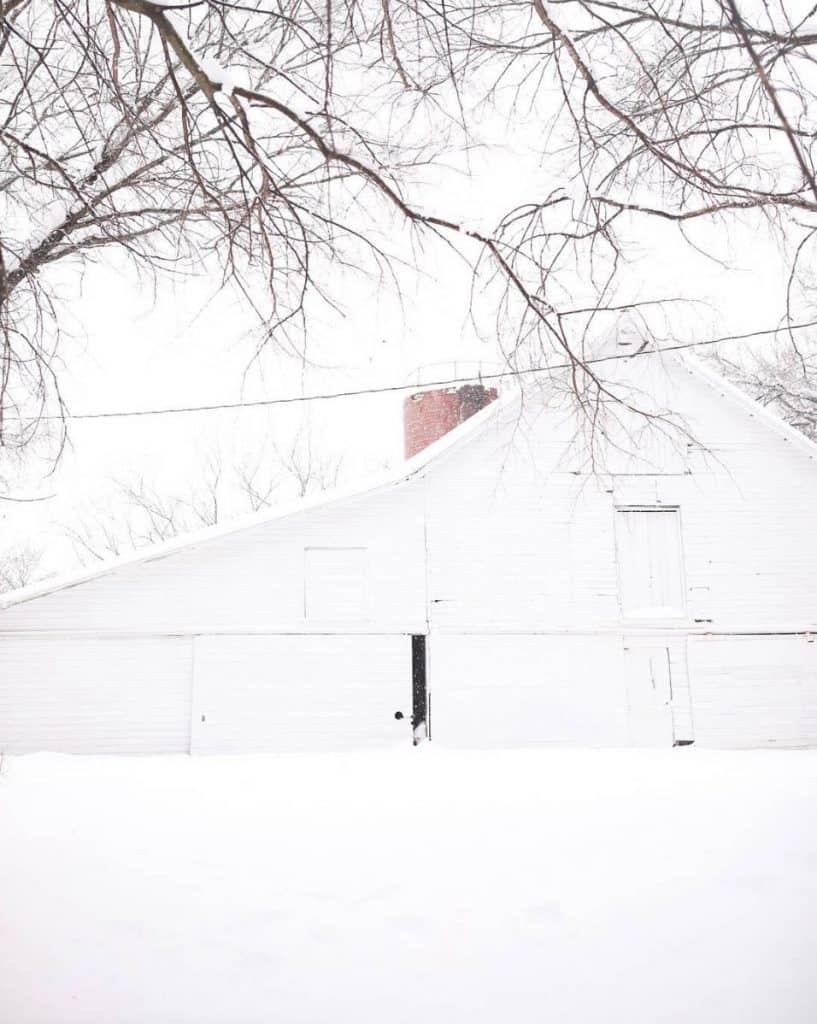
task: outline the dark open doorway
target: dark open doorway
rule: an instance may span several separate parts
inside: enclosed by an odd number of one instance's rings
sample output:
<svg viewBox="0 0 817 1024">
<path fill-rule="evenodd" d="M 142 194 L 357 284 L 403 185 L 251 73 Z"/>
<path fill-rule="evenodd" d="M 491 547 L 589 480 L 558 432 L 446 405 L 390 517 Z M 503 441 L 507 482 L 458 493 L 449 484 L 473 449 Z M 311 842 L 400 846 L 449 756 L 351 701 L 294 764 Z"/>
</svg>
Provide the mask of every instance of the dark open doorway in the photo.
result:
<svg viewBox="0 0 817 1024">
<path fill-rule="evenodd" d="M 426 738 L 430 736 L 428 715 L 427 680 L 427 664 L 426 635 L 412 635 L 412 723 L 415 746 L 421 738 Z"/>
</svg>

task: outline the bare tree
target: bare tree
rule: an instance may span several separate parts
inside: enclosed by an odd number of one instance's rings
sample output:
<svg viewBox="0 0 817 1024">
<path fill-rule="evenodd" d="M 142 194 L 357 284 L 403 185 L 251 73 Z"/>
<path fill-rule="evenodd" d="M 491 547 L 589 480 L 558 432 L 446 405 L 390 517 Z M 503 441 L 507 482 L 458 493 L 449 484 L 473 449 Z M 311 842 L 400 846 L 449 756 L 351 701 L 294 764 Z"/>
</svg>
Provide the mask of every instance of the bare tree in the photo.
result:
<svg viewBox="0 0 817 1024">
<path fill-rule="evenodd" d="M 76 557 L 81 565 L 116 557 L 134 549 L 135 545 L 130 538 L 130 527 L 127 516 L 109 511 L 104 513 L 98 510 L 93 515 L 82 517 L 78 522 L 64 526 L 65 536 L 72 544 Z"/>
<path fill-rule="evenodd" d="M 316 448 L 312 434 L 309 430 L 300 429 L 289 446 L 285 448 L 275 445 L 274 450 L 277 462 L 283 472 L 295 485 L 295 497 L 304 498 L 310 494 L 328 490 L 337 486 L 342 466 L 342 457 L 330 455 Z"/>
<path fill-rule="evenodd" d="M 72 543 L 77 557 L 84 563 L 120 555 L 135 549 L 169 540 L 181 533 L 216 524 L 220 520 L 222 469 L 220 456 L 216 454 L 208 457 L 197 481 L 183 494 L 167 494 L 141 477 L 131 481 L 117 481 L 115 485 L 114 507 L 104 511 L 97 511 L 65 527 L 65 534 Z"/>
<path fill-rule="evenodd" d="M 42 556 L 41 552 L 28 545 L 23 545 L 10 548 L 0 552 L 0 593 L 24 587 L 35 580 Z"/>
<path fill-rule="evenodd" d="M 271 454 L 245 458 L 225 473 L 220 453 L 209 454 L 197 479 L 182 493 L 169 493 L 141 477 L 134 481 L 116 482 L 113 507 L 105 511 L 97 511 L 66 527 L 64 531 L 82 564 L 113 557 L 251 512 L 257 512 L 293 497 L 301 498 L 336 486 L 341 468 L 341 458 L 317 451 L 309 431 L 299 429 L 289 446 L 274 446 Z"/>
<path fill-rule="evenodd" d="M 63 295 L 48 272 L 53 265 L 85 261 L 114 246 L 151 274 L 181 274 L 205 267 L 243 290 L 264 324 L 263 339 L 289 345 L 302 324 L 310 292 L 330 298 L 333 265 L 364 262 L 385 272 L 389 256 L 381 242 L 398 218 L 414 235 L 453 243 L 470 260 L 492 300 L 508 360 L 517 365 L 558 363 L 590 422 L 615 398 L 593 359 L 592 341 L 602 314 L 637 305 L 631 294 L 618 294 L 628 241 L 645 239 L 650 221 L 672 222 L 686 239 L 695 223 L 762 217 L 788 245 L 791 256 L 787 325 L 798 302 L 813 306 L 802 271 L 813 254 L 817 225 L 815 54 L 817 35 L 813 5 L 799 0 L 656 0 L 648 4 L 611 0 L 445 0 L 330 0 L 316 4 L 298 0 L 96 0 L 4 0 L 0 5 L 0 345 L 0 437 L 6 445 L 30 443 L 45 412 L 62 409 L 55 366 Z M 554 183 L 522 203 L 509 197 L 507 214 L 495 225 L 468 227 L 447 210 L 425 208 L 415 172 L 440 156 L 447 133 L 466 151 L 474 118 L 492 107 L 498 119 L 540 121 L 543 155 L 558 172 Z"/>
<path fill-rule="evenodd" d="M 272 505 L 280 485 L 280 478 L 275 472 L 264 466 L 261 458 L 243 460 L 238 466 L 236 472 L 240 488 L 252 512 L 257 512 Z"/>
</svg>

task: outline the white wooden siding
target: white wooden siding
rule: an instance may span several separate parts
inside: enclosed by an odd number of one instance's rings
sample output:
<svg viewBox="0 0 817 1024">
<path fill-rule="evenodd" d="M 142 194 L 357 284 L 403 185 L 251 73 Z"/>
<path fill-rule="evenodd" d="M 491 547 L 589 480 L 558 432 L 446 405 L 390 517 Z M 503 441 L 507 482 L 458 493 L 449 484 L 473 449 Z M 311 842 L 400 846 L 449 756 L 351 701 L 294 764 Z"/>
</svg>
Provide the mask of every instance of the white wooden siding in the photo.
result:
<svg viewBox="0 0 817 1024">
<path fill-rule="evenodd" d="M 682 524 L 683 594 L 679 631 L 783 631 L 817 629 L 817 534 L 812 525 L 817 499 L 817 464 L 809 454 L 681 370 L 676 370 L 674 405 L 713 454 L 687 463 L 685 439 L 678 438 L 679 455 L 665 475 L 642 471 L 610 475 L 582 472 L 566 441 L 560 455 L 553 442 L 564 433 L 564 418 L 536 410 L 523 422 L 510 410 L 495 427 L 428 468 L 427 478 L 430 620 L 435 631 L 627 630 L 629 619 L 620 610 L 615 542 L 615 507 L 627 506 L 676 507 Z M 654 629 L 664 630 L 666 616 L 654 615 Z"/>
<path fill-rule="evenodd" d="M 817 617 L 815 570 L 817 563 L 817 532 L 813 528 L 813 510 L 817 505 L 817 466 L 788 445 L 769 443 L 762 446 L 749 437 L 745 443 L 718 443 L 705 468 L 691 474 L 683 505 L 684 541 L 690 609 L 694 618 L 710 620 L 714 626 L 739 631 L 749 626 L 776 631 L 811 627 Z"/>
<path fill-rule="evenodd" d="M 498 747 L 505 746 L 574 744 L 605 746 L 629 745 L 623 654 L 619 638 L 500 635 L 486 636 L 447 634 L 433 637 L 430 646 L 431 735 L 434 741 L 456 746 Z"/>
<path fill-rule="evenodd" d="M 183 551 L 132 566 L 0 612 L 0 630 L 74 630 L 127 633 L 216 633 L 325 632 L 340 628 L 348 632 L 422 632 L 425 624 L 425 557 L 421 485 L 408 483 L 251 527 Z M 377 611 L 377 620 L 339 623 L 331 618 L 305 617 L 304 597 L 305 549 L 320 547 L 367 548 L 369 604 Z"/>
<path fill-rule="evenodd" d="M 533 632 L 557 627 L 576 628 L 619 622 L 612 500 L 602 481 L 560 473 L 545 474 L 531 464 L 529 454 L 510 441 L 507 450 L 494 452 L 488 438 L 478 440 L 464 457 L 434 468 L 428 475 L 427 526 L 429 553 L 429 613 L 432 631 L 465 632 L 473 630 Z"/>
<path fill-rule="evenodd" d="M 671 636 L 621 638 L 616 636 L 500 635 L 484 636 L 445 634 L 432 637 L 430 671 L 432 737 L 437 741 L 458 746 L 569 745 L 667 747 L 694 739 L 684 641 Z"/>
<path fill-rule="evenodd" d="M 312 547 L 305 549 L 305 581 L 304 604 L 306 620 L 311 622 L 338 623 L 368 623 L 370 616 L 368 551 L 364 548 Z"/>
<path fill-rule="evenodd" d="M 192 668 L 190 638 L 168 638 L 0 636 L 0 751 L 22 753 L 44 750 L 73 753 L 124 754 L 189 752 Z"/>
<path fill-rule="evenodd" d="M 695 720 L 696 744 L 713 747 L 797 747 L 817 745 L 817 641 L 799 636 L 709 637 L 691 639 L 689 645 L 690 681 Z"/>
<path fill-rule="evenodd" d="M 372 635 L 342 636 L 291 635 L 287 636 L 197 637 L 195 641 L 195 693 L 193 710 L 192 745 L 193 753 L 230 753 L 264 751 L 299 751 L 374 747 L 411 742 L 411 637 Z M 394 716 L 398 710 L 405 716 L 399 722 Z"/>
</svg>

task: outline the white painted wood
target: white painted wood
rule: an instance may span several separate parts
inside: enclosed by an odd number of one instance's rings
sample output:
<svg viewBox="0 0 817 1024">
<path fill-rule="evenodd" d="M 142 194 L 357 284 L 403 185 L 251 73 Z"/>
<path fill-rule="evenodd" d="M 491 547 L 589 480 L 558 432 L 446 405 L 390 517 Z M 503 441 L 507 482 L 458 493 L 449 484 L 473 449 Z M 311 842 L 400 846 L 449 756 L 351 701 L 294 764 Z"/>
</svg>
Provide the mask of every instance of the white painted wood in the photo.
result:
<svg viewBox="0 0 817 1024">
<path fill-rule="evenodd" d="M 576 744 L 602 746 L 629 744 L 623 651 L 618 638 L 495 635 L 489 636 L 445 634 L 432 637 L 430 652 L 431 735 L 434 741 L 453 746 L 482 747 Z"/>
<path fill-rule="evenodd" d="M 669 660 L 672 694 L 672 708 L 673 738 L 675 743 L 689 743 L 695 741 L 695 729 L 688 669 L 687 646 L 687 638 L 669 634 L 665 639 Z"/>
<path fill-rule="evenodd" d="M 360 623 L 370 619 L 368 553 L 366 548 L 311 547 L 305 549 L 305 618 L 311 622 Z"/>
<path fill-rule="evenodd" d="M 625 687 L 627 706 L 627 725 L 630 744 L 637 747 L 670 747 L 674 741 L 672 702 L 673 694 L 670 655 L 667 646 L 635 644 L 625 648 Z"/>
<path fill-rule="evenodd" d="M 305 751 L 376 747 L 411 742 L 411 637 L 370 635 L 346 636 L 291 635 L 287 636 L 197 637 L 195 641 L 195 693 L 192 717 L 192 750 L 196 753 L 234 753 L 264 751 Z M 398 710 L 405 716 L 399 722 L 394 716 Z"/>
<path fill-rule="evenodd" d="M 689 643 L 690 681 L 695 719 L 696 744 L 712 747 L 801 747 L 817 745 L 817 640 L 798 636 L 692 638 Z"/>
<path fill-rule="evenodd" d="M 421 483 L 407 483 L 262 524 L 145 562 L 123 567 L 114 572 L 0 612 L 0 630 L 77 630 L 128 633 L 157 632 L 187 634 L 251 632 L 325 632 L 341 629 L 345 632 L 422 632 L 425 626 L 425 555 Z M 334 617 L 304 616 L 306 549 L 319 547 L 363 548 L 367 549 L 369 607 L 377 610 L 376 621 L 338 622 Z"/>
<path fill-rule="evenodd" d="M 45 750 L 71 753 L 122 754 L 189 752 L 191 692 L 191 642 L 189 638 L 59 637 L 0 637 L 0 752 L 23 753 Z"/>
<path fill-rule="evenodd" d="M 662 504 L 681 507 L 685 615 L 676 624 L 685 634 L 698 628 L 734 631 L 805 630 L 817 627 L 817 532 L 811 528 L 812 509 L 817 506 L 817 465 L 803 452 L 731 407 L 721 408 L 715 395 L 680 379 L 677 406 L 716 447 L 705 471 L 606 477 L 562 471 L 552 453 L 553 417 L 543 414 L 528 423 L 513 423 L 474 439 L 464 451 L 428 469 L 427 517 L 430 552 L 429 577 L 432 628 L 453 631 L 477 629 L 528 632 L 558 629 L 620 630 L 625 622 L 619 604 L 613 507 Z M 666 616 L 652 615 L 653 627 L 664 631 Z"/>
<path fill-rule="evenodd" d="M 660 643 L 647 639 L 588 636 L 444 635 L 433 637 L 431 649 L 431 727 L 434 740 L 457 746 L 511 746 L 541 744 L 575 744 L 605 746 L 671 747 L 675 740 L 693 739 L 684 656 L 675 639 Z"/>
<path fill-rule="evenodd" d="M 679 516 L 678 509 L 654 506 L 639 508 L 615 508 L 616 553 L 618 565 L 619 599 L 622 612 L 626 617 L 643 618 L 652 616 L 667 617 L 683 616 L 685 609 L 684 578 Z"/>
</svg>

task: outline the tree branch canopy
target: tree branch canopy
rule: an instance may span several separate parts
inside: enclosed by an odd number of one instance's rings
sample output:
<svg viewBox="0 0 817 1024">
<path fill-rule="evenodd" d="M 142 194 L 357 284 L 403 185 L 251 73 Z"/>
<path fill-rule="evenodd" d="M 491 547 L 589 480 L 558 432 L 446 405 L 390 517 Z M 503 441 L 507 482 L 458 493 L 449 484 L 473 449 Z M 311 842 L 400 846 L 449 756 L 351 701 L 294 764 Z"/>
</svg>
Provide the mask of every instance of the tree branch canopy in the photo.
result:
<svg viewBox="0 0 817 1024">
<path fill-rule="evenodd" d="M 649 4 L 588 0 L 482 2 L 409 0 L 171 0 L 6 0 L 0 4 L 0 443 L 23 448 L 40 435 L 44 413 L 62 408 L 56 365 L 63 293 L 54 288 L 54 267 L 77 265 L 112 247 L 157 277 L 202 272 L 251 296 L 269 343 L 285 344 L 305 328 L 309 296 L 328 293 L 333 262 L 389 268 L 391 256 L 383 241 L 396 226 L 457 247 L 495 298 L 494 316 L 502 350 L 511 364 L 547 360 L 554 351 L 568 360 L 570 388 L 589 419 L 617 397 L 586 361 L 598 317 L 623 305 L 617 291 L 629 241 L 638 241 L 650 221 L 687 224 L 762 215 L 794 247 L 789 298 L 812 302 L 806 268 L 817 221 L 815 65 L 817 21 L 811 4 L 770 0 L 761 6 L 735 0 L 657 0 Z M 451 209 L 431 205 L 416 173 L 469 148 L 475 122 L 485 112 L 510 125 L 525 107 L 542 126 L 542 157 L 563 168 L 532 196 L 508 196 L 507 209 L 493 224 L 465 225 Z M 640 322 L 649 344 L 649 321 Z"/>
</svg>

